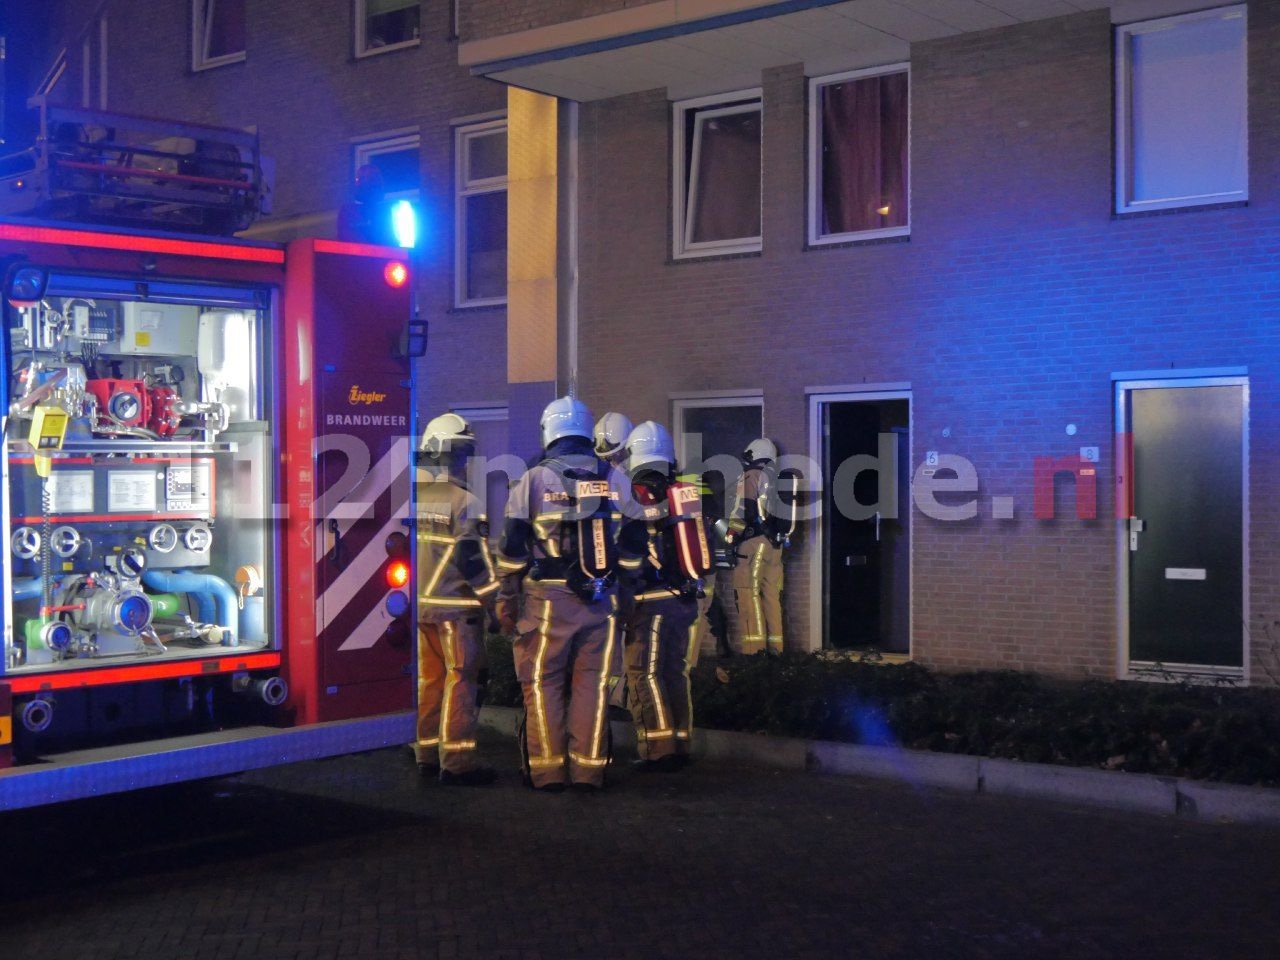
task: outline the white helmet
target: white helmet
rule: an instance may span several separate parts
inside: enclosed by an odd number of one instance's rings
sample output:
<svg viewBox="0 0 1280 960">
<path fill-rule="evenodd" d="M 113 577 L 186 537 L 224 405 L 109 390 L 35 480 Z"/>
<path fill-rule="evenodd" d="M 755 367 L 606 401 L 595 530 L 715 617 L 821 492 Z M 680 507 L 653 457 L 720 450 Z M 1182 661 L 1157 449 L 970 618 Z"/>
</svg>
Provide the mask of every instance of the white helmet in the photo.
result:
<svg viewBox="0 0 1280 960">
<path fill-rule="evenodd" d="M 626 440 L 627 462 L 627 470 L 633 477 L 640 468 L 659 466 L 672 467 L 675 463 L 675 452 L 672 437 L 665 427 L 654 421 L 646 421 L 635 427 Z"/>
<path fill-rule="evenodd" d="M 421 440 L 420 451 L 436 457 L 451 451 L 454 444 L 462 444 L 475 445 L 475 436 L 469 423 L 457 413 L 447 413 L 432 419 L 427 423 Z"/>
<path fill-rule="evenodd" d="M 607 412 L 596 422 L 594 430 L 594 444 L 597 455 L 603 458 L 608 458 L 622 451 L 633 428 L 630 420 L 623 414 L 616 412 Z"/>
<path fill-rule="evenodd" d="M 777 447 L 769 438 L 758 438 L 749 443 L 743 455 L 743 460 L 748 464 L 763 460 L 776 460 L 778 455 Z"/>
<path fill-rule="evenodd" d="M 544 449 L 556 440 L 564 437 L 575 436 L 590 439 L 593 431 L 591 412 L 582 402 L 571 396 L 555 399 L 545 408 L 540 421 L 541 438 Z"/>
</svg>

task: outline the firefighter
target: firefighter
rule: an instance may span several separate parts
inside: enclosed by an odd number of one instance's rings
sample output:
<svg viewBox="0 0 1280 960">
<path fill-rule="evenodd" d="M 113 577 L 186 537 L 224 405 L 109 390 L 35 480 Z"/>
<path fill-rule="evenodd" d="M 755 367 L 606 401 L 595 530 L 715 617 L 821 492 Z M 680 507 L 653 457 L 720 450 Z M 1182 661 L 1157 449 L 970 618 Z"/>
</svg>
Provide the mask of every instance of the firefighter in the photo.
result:
<svg viewBox="0 0 1280 960">
<path fill-rule="evenodd" d="M 631 421 L 623 414 L 611 411 L 606 413 L 596 422 L 594 430 L 594 445 L 597 456 L 616 467 L 622 468 L 626 459 L 626 442 L 633 429 Z"/>
<path fill-rule="evenodd" d="M 386 190 L 381 170 L 372 164 L 366 164 L 357 169 L 352 189 L 352 198 L 339 209 L 337 228 L 339 239 L 346 241 L 391 246 L 397 246 L 391 215 L 391 207 L 386 197 Z"/>
<path fill-rule="evenodd" d="M 776 472 L 777 447 L 770 439 L 760 438 L 750 442 L 743 455 L 744 472 L 738 483 L 738 497 L 729 526 L 731 544 L 737 553 L 737 562 L 733 570 L 733 584 L 735 593 L 737 634 L 741 654 L 754 654 L 764 650 L 771 654 L 781 654 L 784 649 L 781 599 L 784 583 L 782 554 L 789 541 L 790 530 L 770 510 L 771 502 L 777 505 Z"/>
<path fill-rule="evenodd" d="M 420 448 L 417 500 L 419 634 L 418 711 L 415 751 L 421 773 L 451 785 L 485 785 L 495 780 L 494 770 L 477 765 L 475 733 L 479 706 L 479 675 L 484 662 L 485 606 L 495 600 L 499 584 L 487 544 L 487 525 L 482 503 L 466 488 L 466 465 L 475 448 L 475 435 L 464 417 L 449 412 L 427 423 Z"/>
<path fill-rule="evenodd" d="M 615 411 L 608 411 L 596 421 L 593 435 L 595 452 L 598 457 L 619 470 L 625 470 L 626 452 L 626 441 L 632 430 L 632 423 L 626 415 Z M 613 660 L 609 666 L 609 703 L 608 712 L 611 719 L 630 720 L 630 715 L 626 702 L 626 687 L 624 677 L 624 642 L 615 645 Z M 619 578 L 617 622 L 621 631 L 630 620 L 632 609 L 632 592 L 629 578 Z"/>
<path fill-rule="evenodd" d="M 627 468 L 632 480 L 635 505 L 642 512 L 647 550 L 634 587 L 634 611 L 628 622 L 625 653 L 628 701 L 636 731 L 641 769 L 676 770 L 688 760 L 691 742 L 693 710 L 689 671 L 697 655 L 699 600 L 704 591 L 703 577 L 711 570 L 711 555 L 702 521 L 700 492 L 696 485 L 676 481 L 674 444 L 666 428 L 651 420 L 638 425 L 627 439 Z"/>
<path fill-rule="evenodd" d="M 695 668 L 701 651 L 705 648 L 713 648 L 718 656 L 725 658 L 732 656 L 723 608 L 716 600 L 717 572 L 714 567 L 721 564 L 713 564 L 713 569 L 703 579 L 703 593 L 697 601 L 698 613 L 696 622 L 697 640 L 690 666 Z M 679 474 L 677 480 L 697 486 L 699 492 L 702 512 L 702 521 L 709 544 L 714 544 L 715 521 L 719 511 L 705 476 L 694 473 Z M 714 546 L 711 555 L 715 559 Z"/>
<path fill-rule="evenodd" d="M 596 457 L 592 444 L 592 418 L 586 406 L 571 396 L 550 402 L 540 420 L 544 456 L 513 486 L 508 505 L 497 565 L 504 579 L 497 615 L 503 631 L 515 633 L 514 659 L 524 698 L 528 781 L 535 789 L 559 793 L 569 784 L 585 792 L 600 790 L 609 759 L 607 707 L 610 667 L 620 640 L 617 618 L 617 579 L 619 570 L 638 570 L 644 545 L 636 523 L 621 524 L 631 501 L 626 477 Z M 619 541 L 622 530 L 633 532 Z"/>
</svg>

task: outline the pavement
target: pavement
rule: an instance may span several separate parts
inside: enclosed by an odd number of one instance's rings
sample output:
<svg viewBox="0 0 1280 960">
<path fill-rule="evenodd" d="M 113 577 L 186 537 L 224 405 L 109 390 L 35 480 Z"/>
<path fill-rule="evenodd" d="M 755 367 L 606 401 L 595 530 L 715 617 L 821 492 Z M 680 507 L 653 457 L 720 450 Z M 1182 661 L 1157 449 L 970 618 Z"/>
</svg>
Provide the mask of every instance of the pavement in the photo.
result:
<svg viewBox="0 0 1280 960">
<path fill-rule="evenodd" d="M 511 737 L 485 729 L 480 749 L 501 772 L 494 787 L 459 788 L 421 781 L 406 749 L 394 749 L 268 769 L 235 777 L 0 814 L 0 957 L 4 960 L 294 958 L 542 958 L 876 958 L 1243 958 L 1275 958 L 1280 938 L 1280 829 L 1261 825 L 1199 822 L 1011 796 L 964 793 L 915 784 L 746 766 L 731 760 L 703 759 L 678 774 L 642 773 L 617 763 L 602 795 L 538 795 L 520 786 Z"/>
</svg>

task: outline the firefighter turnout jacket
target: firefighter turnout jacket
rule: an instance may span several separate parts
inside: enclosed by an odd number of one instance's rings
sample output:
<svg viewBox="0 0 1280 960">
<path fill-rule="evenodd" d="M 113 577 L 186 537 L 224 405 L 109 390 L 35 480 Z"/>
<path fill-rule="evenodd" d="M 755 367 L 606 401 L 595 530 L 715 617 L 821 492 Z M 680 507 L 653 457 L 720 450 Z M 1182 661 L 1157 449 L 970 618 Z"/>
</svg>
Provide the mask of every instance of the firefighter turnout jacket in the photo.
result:
<svg viewBox="0 0 1280 960">
<path fill-rule="evenodd" d="M 570 782 L 600 788 L 608 761 L 606 712 L 609 676 L 620 646 L 617 618 L 617 578 L 620 571 L 637 571 L 644 551 L 643 530 L 631 521 L 630 485 L 622 473 L 597 459 L 587 439 L 567 436 L 551 442 L 545 457 L 515 484 L 510 494 L 497 563 L 503 581 L 498 610 L 500 623 L 515 626 L 514 659 L 525 703 L 529 780 L 534 787 L 550 788 Z"/>
<path fill-rule="evenodd" d="M 642 471 L 635 480 L 632 494 L 643 516 L 646 552 L 634 586 L 635 603 L 627 624 L 625 653 L 628 701 L 636 731 L 640 759 L 655 762 L 671 756 L 687 756 L 691 743 L 693 711 L 689 671 L 696 659 L 698 602 L 703 590 L 703 578 L 711 568 L 711 556 L 702 520 L 698 488 L 692 484 L 674 483 L 657 470 Z M 688 513 L 684 518 L 673 514 L 674 510 Z"/>
</svg>

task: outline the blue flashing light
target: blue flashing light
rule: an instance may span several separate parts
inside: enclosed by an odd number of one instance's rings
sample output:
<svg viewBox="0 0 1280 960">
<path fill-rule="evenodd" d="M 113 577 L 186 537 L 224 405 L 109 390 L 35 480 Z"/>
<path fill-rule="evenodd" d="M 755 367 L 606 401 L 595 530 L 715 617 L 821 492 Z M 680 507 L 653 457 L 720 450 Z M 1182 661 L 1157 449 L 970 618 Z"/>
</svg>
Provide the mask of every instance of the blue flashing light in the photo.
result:
<svg viewBox="0 0 1280 960">
<path fill-rule="evenodd" d="M 402 591 L 392 591 L 387 596 L 385 602 L 386 611 L 391 617 L 396 618 L 403 616 L 408 612 L 410 604 L 408 595 Z"/>
<path fill-rule="evenodd" d="M 393 204 L 391 210 L 392 229 L 397 245 L 403 248 L 411 249 L 416 246 L 418 233 L 418 223 L 417 212 L 410 201 L 402 199 Z"/>
</svg>

